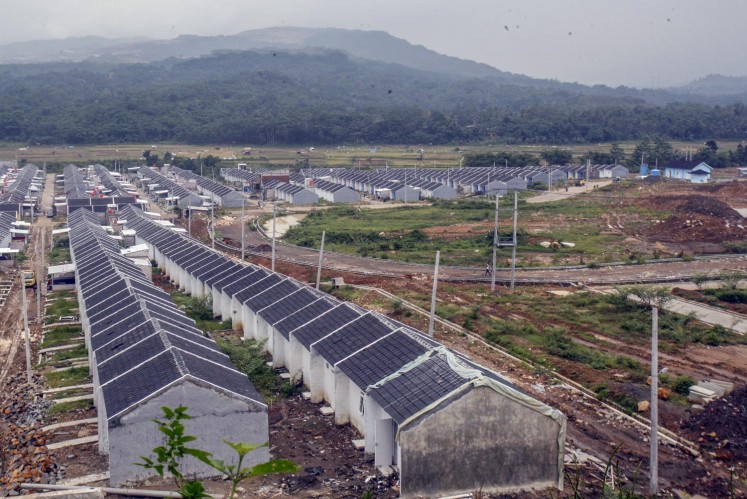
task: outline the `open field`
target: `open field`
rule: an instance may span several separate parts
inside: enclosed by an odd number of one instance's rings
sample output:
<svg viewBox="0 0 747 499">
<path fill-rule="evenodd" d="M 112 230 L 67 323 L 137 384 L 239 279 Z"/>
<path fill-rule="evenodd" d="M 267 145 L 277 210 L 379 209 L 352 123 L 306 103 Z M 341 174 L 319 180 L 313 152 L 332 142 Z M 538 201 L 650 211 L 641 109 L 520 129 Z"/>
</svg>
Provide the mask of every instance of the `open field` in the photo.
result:
<svg viewBox="0 0 747 499">
<path fill-rule="evenodd" d="M 747 197 L 747 183 L 738 183 L 702 186 L 672 182 L 648 183 L 637 181 L 627 181 L 597 189 L 561 201 L 533 204 L 520 201 L 517 237 L 518 243 L 518 266 L 559 265 L 591 265 L 620 261 L 636 263 L 659 258 L 707 253 L 739 251 L 747 234 L 741 215 L 733 210 Z M 436 250 L 441 250 L 443 265 L 478 266 L 491 258 L 494 204 L 481 198 L 454 202 L 421 203 L 410 206 L 394 205 L 390 209 L 362 210 L 352 207 L 335 207 L 323 210 L 313 210 L 284 236 L 286 243 L 318 248 L 322 230 L 326 231 L 326 250 L 419 263 L 431 263 Z M 500 213 L 501 238 L 510 237 L 512 210 L 505 202 Z M 504 248 L 499 251 L 498 266 L 509 266 L 510 249 Z M 572 243 L 573 247 L 543 248 L 543 243 Z"/>
<path fill-rule="evenodd" d="M 205 145 L 160 143 L 156 144 L 123 144 L 80 146 L 33 146 L 17 143 L 0 143 L 0 160 L 26 159 L 30 162 L 60 162 L 93 163 L 100 161 L 115 160 L 134 165 L 140 163 L 144 151 L 148 150 L 162 157 L 168 151 L 175 155 L 192 158 L 203 157 L 210 155 L 225 159 L 226 165 L 241 162 L 257 166 L 277 165 L 282 166 L 302 166 L 306 165 L 336 167 L 383 167 L 387 165 L 394 167 L 458 167 L 465 153 L 508 151 L 539 155 L 543 151 L 556 148 L 571 151 L 576 157 L 589 151 L 608 152 L 611 144 L 577 144 L 564 146 L 491 144 L 485 145 L 396 145 L 376 146 L 376 152 L 372 152 L 368 146 L 351 145 L 314 147 L 312 151 L 310 145 L 281 147 L 253 146 L 251 155 L 243 156 L 243 148 L 252 144 L 241 145 L 209 144 Z M 700 142 L 671 142 L 675 150 L 696 149 L 703 146 Z M 738 141 L 717 141 L 721 150 L 735 149 Z M 620 144 L 629 156 L 638 142 L 626 142 Z"/>
</svg>

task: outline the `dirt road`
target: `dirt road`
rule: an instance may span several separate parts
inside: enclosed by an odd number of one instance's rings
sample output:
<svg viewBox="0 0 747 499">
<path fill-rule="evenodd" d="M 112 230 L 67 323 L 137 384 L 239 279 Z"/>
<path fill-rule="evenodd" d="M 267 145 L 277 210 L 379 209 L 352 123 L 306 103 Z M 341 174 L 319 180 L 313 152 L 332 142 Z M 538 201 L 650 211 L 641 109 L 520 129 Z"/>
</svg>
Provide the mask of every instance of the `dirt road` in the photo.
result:
<svg viewBox="0 0 747 499">
<path fill-rule="evenodd" d="M 597 268 L 584 267 L 565 269 L 516 269 L 516 283 L 547 283 L 597 285 L 645 282 L 661 282 L 687 280 L 696 274 L 717 273 L 723 270 L 747 269 L 747 256 L 734 255 L 734 257 L 629 265 L 604 266 Z M 324 252 L 324 267 L 341 271 L 395 277 L 414 275 L 432 275 L 432 266 L 398 261 L 367 258 L 342 253 Z M 319 257 L 318 250 L 276 243 L 276 259 L 307 266 L 317 266 Z M 484 267 L 456 267 L 440 266 L 439 279 L 446 281 L 480 281 L 488 283 L 491 279 L 484 275 Z M 249 247 L 267 246 L 268 240 L 255 230 L 247 234 L 247 243 Z M 510 269 L 499 268 L 496 272 L 496 280 L 501 283 L 510 281 Z M 254 256 L 264 256 L 269 257 L 269 253 L 255 252 Z"/>
</svg>

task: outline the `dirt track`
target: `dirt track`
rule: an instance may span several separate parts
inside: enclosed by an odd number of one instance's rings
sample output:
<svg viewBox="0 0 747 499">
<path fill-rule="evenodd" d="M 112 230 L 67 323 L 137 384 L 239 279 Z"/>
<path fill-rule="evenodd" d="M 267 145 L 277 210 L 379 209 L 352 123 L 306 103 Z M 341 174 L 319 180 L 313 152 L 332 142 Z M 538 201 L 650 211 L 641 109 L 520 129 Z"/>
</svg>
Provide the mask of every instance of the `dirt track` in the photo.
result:
<svg viewBox="0 0 747 499">
<path fill-rule="evenodd" d="M 733 257 L 632 265 L 603 266 L 599 268 L 549 269 L 516 269 L 516 283 L 603 284 L 687 280 L 696 274 L 717 273 L 723 270 L 747 269 L 747 257 L 737 255 Z M 325 252 L 324 259 L 324 268 L 350 272 L 395 277 L 421 274 L 432 275 L 432 266 L 387 260 L 360 257 L 341 253 Z M 318 265 L 319 252 L 314 249 L 297 247 L 276 242 L 276 258 L 301 265 L 314 267 Z M 467 268 L 440 266 L 439 276 L 441 280 L 452 281 L 490 281 L 484 275 L 484 268 Z M 267 246 L 269 241 L 254 231 L 247 234 L 247 247 L 252 248 Z M 510 278 L 510 270 L 499 268 L 496 272 L 496 281 L 507 282 Z M 269 252 L 260 252 L 254 254 L 269 257 Z M 231 246 L 238 247 L 238 242 L 234 242 Z"/>
</svg>

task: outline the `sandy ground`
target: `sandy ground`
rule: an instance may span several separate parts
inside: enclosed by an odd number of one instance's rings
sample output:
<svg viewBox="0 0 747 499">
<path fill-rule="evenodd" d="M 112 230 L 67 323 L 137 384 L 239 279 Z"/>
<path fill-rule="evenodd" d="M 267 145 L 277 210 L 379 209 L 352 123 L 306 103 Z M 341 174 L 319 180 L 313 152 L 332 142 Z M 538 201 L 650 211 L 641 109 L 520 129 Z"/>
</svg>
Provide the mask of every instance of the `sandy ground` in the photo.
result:
<svg viewBox="0 0 747 499">
<path fill-rule="evenodd" d="M 283 236 L 288 230 L 294 226 L 299 224 L 306 216 L 305 214 L 292 214 L 279 217 L 276 217 L 275 222 L 275 227 L 276 237 L 279 238 Z M 268 235 L 272 235 L 273 226 L 273 222 L 270 218 L 263 226 L 263 228 Z"/>
<path fill-rule="evenodd" d="M 575 187 L 577 186 L 568 187 L 568 189 L 562 188 L 558 190 L 546 192 L 537 196 L 527 199 L 527 203 L 539 203 L 556 201 L 566 199 L 573 196 L 593 191 L 594 189 L 602 187 L 611 183 L 611 180 L 603 180 L 605 181 L 591 182 L 585 186 Z"/>
</svg>

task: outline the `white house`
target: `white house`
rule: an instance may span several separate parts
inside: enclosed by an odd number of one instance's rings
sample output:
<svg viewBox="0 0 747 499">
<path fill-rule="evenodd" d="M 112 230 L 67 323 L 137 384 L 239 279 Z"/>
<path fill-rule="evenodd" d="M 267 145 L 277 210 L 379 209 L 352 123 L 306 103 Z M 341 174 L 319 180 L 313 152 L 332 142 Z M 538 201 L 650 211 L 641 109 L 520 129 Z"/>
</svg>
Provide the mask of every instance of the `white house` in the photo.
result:
<svg viewBox="0 0 747 499">
<path fill-rule="evenodd" d="M 676 179 L 687 180 L 693 183 L 707 183 L 712 172 L 712 168 L 706 162 L 680 160 L 672 162 L 666 165 L 664 171 L 664 177 Z"/>
</svg>

